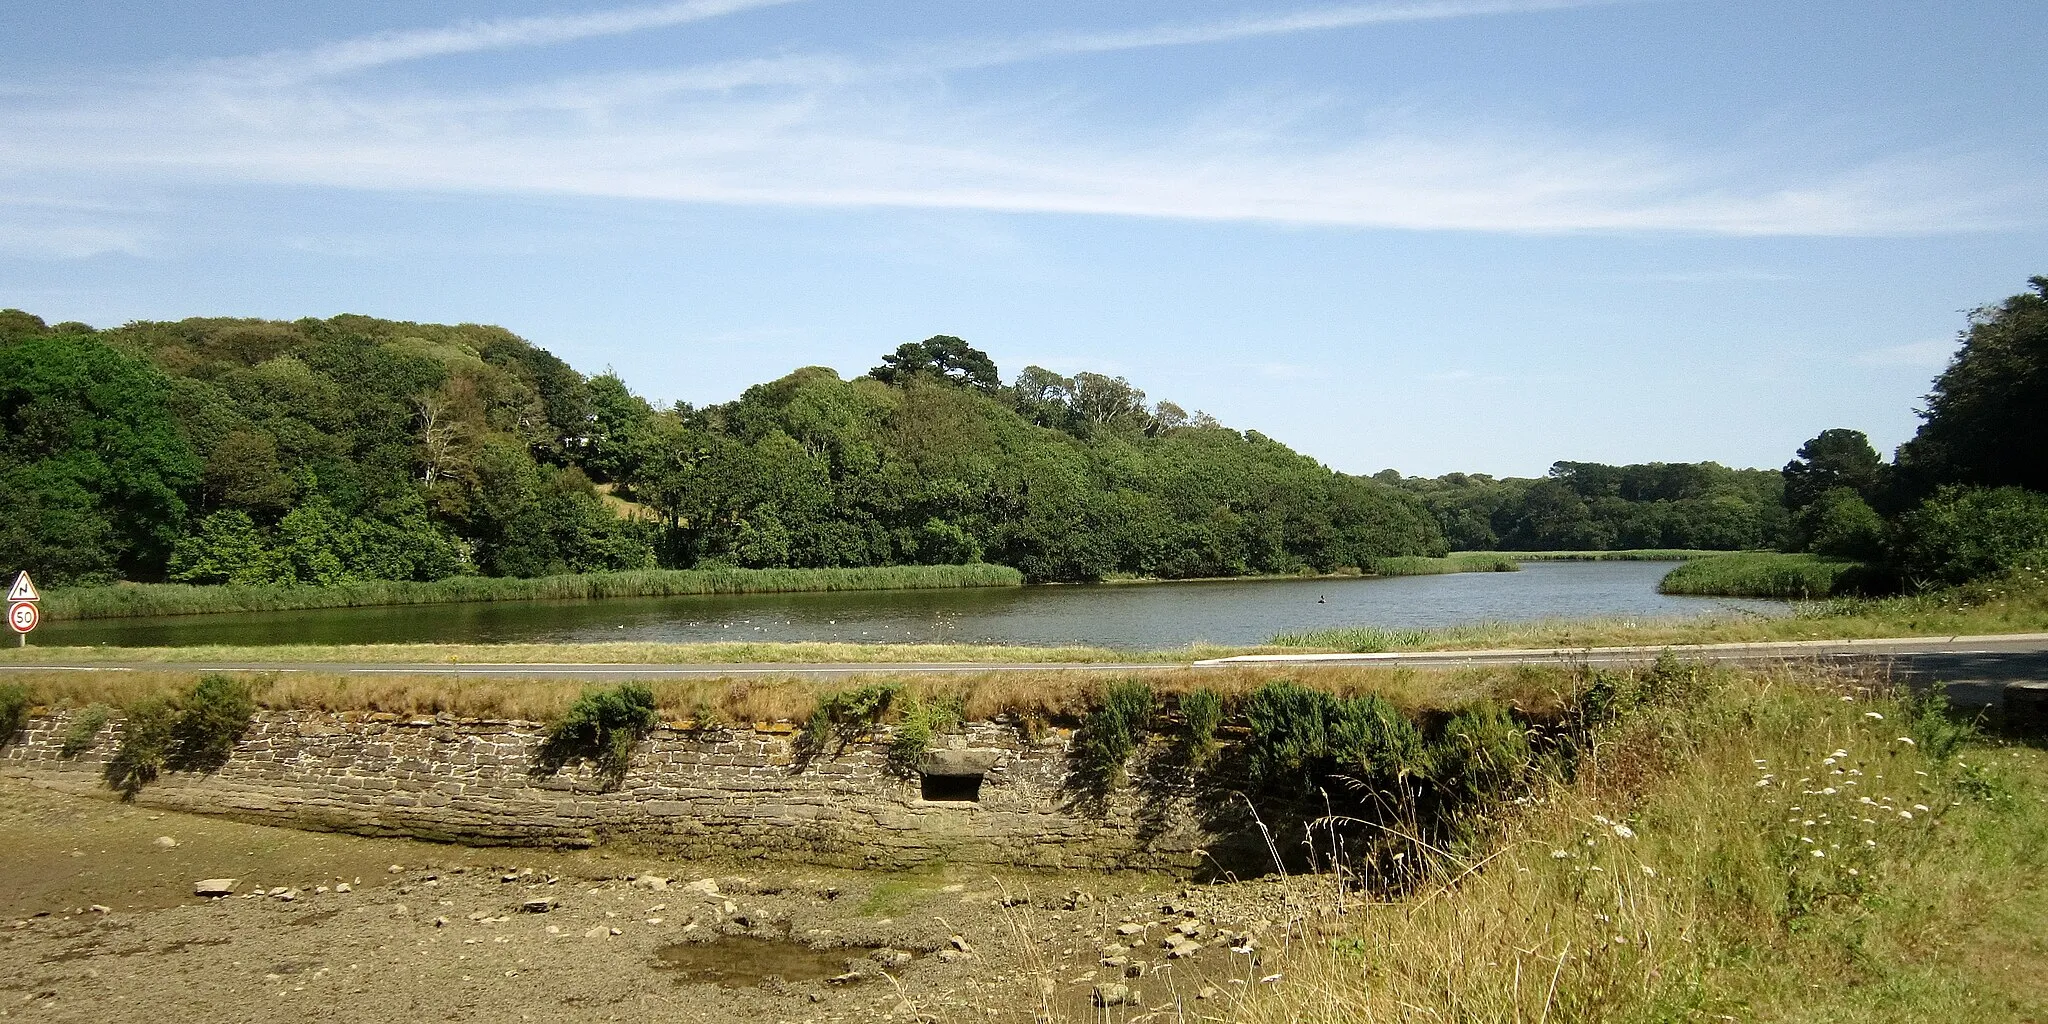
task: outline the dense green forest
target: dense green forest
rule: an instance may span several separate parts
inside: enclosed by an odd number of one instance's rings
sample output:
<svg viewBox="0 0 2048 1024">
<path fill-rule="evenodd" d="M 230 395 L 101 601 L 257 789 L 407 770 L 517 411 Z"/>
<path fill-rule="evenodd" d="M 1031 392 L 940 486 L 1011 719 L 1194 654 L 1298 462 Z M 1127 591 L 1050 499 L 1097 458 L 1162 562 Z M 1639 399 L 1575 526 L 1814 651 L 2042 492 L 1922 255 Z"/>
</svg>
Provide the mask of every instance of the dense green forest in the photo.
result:
<svg viewBox="0 0 2048 1024">
<path fill-rule="evenodd" d="M 1455 473 L 1435 478 L 1404 478 L 1390 470 L 1375 477 L 1421 497 L 1454 549 L 1526 551 L 1664 548 L 1737 550 L 1773 547 L 1783 534 L 1788 518 L 1782 502 L 1783 476 L 1776 470 L 1730 469 L 1715 463 L 1657 463 L 1617 466 L 1580 462 L 1557 462 L 1544 479 L 1495 478 L 1482 474 Z"/>
<path fill-rule="evenodd" d="M 24 566 L 55 586 L 116 580 L 305 584 L 548 574 L 661 567 L 824 567 L 993 562 L 1016 567 L 1033 580 L 1090 580 L 1117 573 L 1180 577 L 1364 568 L 1385 557 L 1443 554 L 1446 542 L 1421 502 L 1393 487 L 1332 471 L 1270 439 L 1154 402 L 1121 378 L 1027 369 L 1005 386 L 988 356 L 948 336 L 903 345 L 870 374 L 849 382 L 828 368 L 806 367 L 718 406 L 654 409 L 610 373 L 590 378 L 500 327 L 423 325 L 352 316 L 291 322 L 221 319 L 134 323 L 104 332 L 11 311 L 0 314 L 0 473 L 11 511 L 0 531 L 0 566 Z"/>
</svg>

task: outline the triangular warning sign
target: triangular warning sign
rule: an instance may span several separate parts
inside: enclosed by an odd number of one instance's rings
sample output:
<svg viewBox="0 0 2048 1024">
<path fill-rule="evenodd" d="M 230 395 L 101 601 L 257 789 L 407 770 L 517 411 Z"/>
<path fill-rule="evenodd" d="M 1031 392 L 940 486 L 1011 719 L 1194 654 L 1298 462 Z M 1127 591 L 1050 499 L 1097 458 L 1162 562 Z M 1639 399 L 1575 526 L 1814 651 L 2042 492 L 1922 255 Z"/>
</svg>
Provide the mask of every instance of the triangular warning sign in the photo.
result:
<svg viewBox="0 0 2048 1024">
<path fill-rule="evenodd" d="M 40 595 L 26 570 L 19 572 L 8 593 L 7 602 L 36 602 L 40 600 Z"/>
</svg>

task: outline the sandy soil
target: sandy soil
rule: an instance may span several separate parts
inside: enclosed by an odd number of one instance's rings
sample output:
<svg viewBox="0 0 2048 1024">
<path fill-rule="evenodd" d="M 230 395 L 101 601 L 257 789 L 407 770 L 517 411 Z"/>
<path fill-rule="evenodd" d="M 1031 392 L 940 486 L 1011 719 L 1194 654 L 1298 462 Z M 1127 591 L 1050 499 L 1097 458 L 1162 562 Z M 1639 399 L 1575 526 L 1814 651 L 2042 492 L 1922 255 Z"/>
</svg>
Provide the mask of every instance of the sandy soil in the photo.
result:
<svg viewBox="0 0 2048 1024">
<path fill-rule="evenodd" d="M 1135 875 L 999 873 L 974 868 L 882 875 L 782 866 L 677 862 L 621 850 L 563 852 L 459 847 L 321 834 L 150 810 L 42 790 L 20 779 L 0 778 L 0 1016 L 56 1021 L 141 1022 L 480 1020 L 586 1021 L 1195 1020 L 1222 1016 L 1239 994 L 1268 983 L 1296 896 L 1282 880 L 1189 888 L 1176 879 Z M 235 895 L 215 900 L 193 895 L 196 880 L 235 877 Z"/>
</svg>

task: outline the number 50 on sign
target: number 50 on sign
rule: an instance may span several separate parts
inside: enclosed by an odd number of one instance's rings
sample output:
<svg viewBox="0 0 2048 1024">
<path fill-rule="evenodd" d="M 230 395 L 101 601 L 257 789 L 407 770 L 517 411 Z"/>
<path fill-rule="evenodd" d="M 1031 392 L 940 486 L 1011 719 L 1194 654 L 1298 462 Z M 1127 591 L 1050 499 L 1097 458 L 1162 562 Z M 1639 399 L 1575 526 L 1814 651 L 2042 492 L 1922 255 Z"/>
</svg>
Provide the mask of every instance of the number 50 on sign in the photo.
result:
<svg viewBox="0 0 2048 1024">
<path fill-rule="evenodd" d="M 36 605 L 28 602 L 16 602 L 10 606 L 8 613 L 8 624 L 16 633 L 25 634 L 36 628 L 39 622 L 39 613 Z"/>
</svg>

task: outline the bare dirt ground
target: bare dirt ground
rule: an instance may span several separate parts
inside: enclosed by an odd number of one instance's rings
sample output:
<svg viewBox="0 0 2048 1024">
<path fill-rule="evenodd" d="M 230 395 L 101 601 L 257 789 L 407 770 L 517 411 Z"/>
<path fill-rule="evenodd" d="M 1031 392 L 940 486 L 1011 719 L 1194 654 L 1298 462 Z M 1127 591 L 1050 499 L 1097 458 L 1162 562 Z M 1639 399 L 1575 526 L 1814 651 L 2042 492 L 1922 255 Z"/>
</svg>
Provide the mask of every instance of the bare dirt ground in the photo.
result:
<svg viewBox="0 0 2048 1024">
<path fill-rule="evenodd" d="M 685 863 L 627 851 L 481 849 L 314 833 L 171 813 L 45 791 L 17 778 L 0 778 L 0 1016 L 55 1021 L 148 1022 L 477 1020 L 630 1021 L 1197 1020 L 1222 1016 L 1241 994 L 1272 981 L 1271 953 L 1286 943 L 1296 894 L 1281 880 L 1198 887 L 1160 876 L 997 872 L 967 867 L 888 875 L 776 865 Z M 193 894 L 197 880 L 234 877 L 234 895 L 211 900 Z"/>
</svg>

